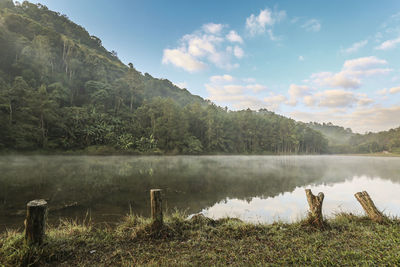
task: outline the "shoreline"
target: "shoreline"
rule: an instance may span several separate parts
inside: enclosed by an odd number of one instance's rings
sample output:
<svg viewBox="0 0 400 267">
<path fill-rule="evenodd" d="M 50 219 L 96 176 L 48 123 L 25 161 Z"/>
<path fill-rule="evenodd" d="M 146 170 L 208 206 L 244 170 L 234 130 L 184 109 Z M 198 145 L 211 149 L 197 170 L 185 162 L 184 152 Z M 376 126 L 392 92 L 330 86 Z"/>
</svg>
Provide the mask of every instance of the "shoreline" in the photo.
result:
<svg viewBox="0 0 400 267">
<path fill-rule="evenodd" d="M 0 151 L 0 156 L 354 156 L 377 157 L 400 157 L 399 153 L 364 153 L 357 154 L 353 153 L 341 154 L 314 154 L 276 153 L 264 152 L 266 153 L 251 153 L 243 154 L 221 153 L 210 153 L 188 154 L 175 153 L 155 152 L 150 152 L 142 153 L 131 151 L 132 152 L 126 151 L 102 152 L 81 150 L 69 151 L 43 151 L 39 150 L 37 151 Z"/>
<path fill-rule="evenodd" d="M 400 245 L 400 222 L 398 218 L 393 218 L 381 224 L 373 222 L 366 217 L 343 213 L 327 220 L 328 228 L 321 230 L 314 228 L 305 220 L 294 223 L 251 224 L 230 218 L 215 220 L 201 216 L 195 216 L 191 219 L 186 219 L 184 214 L 177 213 L 165 218 L 164 228 L 157 232 L 153 230 L 150 219 L 129 215 L 114 228 L 106 227 L 95 227 L 89 222 L 84 223 L 62 220 L 58 227 L 48 227 L 44 244 L 40 247 L 31 248 L 24 245 L 23 233 L 10 230 L 0 235 L 0 265 L 11 266 L 32 263 L 42 266 L 69 265 L 81 266 L 178 265 L 319 265 L 397 265 L 400 261 L 399 249 Z"/>
</svg>

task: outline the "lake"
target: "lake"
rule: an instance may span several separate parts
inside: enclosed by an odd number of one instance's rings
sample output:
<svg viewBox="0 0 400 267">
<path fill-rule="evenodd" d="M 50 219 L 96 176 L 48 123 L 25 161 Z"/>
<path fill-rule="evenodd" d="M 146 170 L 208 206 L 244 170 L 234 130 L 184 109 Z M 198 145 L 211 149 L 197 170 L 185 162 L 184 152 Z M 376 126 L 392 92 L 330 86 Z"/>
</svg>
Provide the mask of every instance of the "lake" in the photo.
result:
<svg viewBox="0 0 400 267">
<path fill-rule="evenodd" d="M 57 223 L 60 217 L 82 220 L 90 217 L 94 223 L 115 223 L 130 211 L 140 215 L 149 216 L 149 190 L 153 188 L 162 188 L 166 213 L 176 210 L 185 211 L 188 215 L 200 212 L 212 218 L 233 217 L 252 222 L 295 221 L 305 217 L 308 208 L 304 189 L 309 188 L 316 194 L 321 191 L 325 193 L 323 208 L 323 214 L 328 217 L 338 212 L 344 211 L 359 214 L 363 213 L 361 207 L 354 197 L 354 193 L 364 190 L 368 191 L 378 208 L 393 216 L 400 216 L 400 158 L 348 156 L 0 156 L 0 231 L 10 228 L 22 229 L 26 203 L 31 200 L 41 198 L 46 199 L 49 204 L 49 223 Z"/>
</svg>

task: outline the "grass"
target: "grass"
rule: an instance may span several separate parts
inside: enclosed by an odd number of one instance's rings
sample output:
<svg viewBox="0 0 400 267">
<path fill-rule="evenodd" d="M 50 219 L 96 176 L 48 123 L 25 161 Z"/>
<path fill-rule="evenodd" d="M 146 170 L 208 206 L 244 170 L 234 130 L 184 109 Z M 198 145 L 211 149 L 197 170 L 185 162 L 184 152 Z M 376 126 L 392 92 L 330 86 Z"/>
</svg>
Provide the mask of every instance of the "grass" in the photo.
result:
<svg viewBox="0 0 400 267">
<path fill-rule="evenodd" d="M 161 231 L 153 231 L 150 220 L 132 215 L 127 216 L 118 226 L 113 228 L 105 226 L 97 227 L 90 223 L 77 223 L 73 221 L 63 221 L 56 227 L 48 226 L 46 240 L 42 246 L 30 248 L 25 245 L 23 233 L 9 231 L 0 235 L 0 266 L 124 266 L 143 265 L 147 266 L 172 265 L 196 265 L 200 266 L 221 265 L 271 265 L 275 266 L 300 265 L 304 266 L 323 265 L 371 265 L 400 266 L 400 220 L 391 218 L 382 224 L 373 223 L 367 217 L 360 217 L 349 214 L 340 214 L 326 222 L 330 225 L 323 231 L 313 228 L 305 220 L 295 223 L 253 224 L 245 223 L 237 219 L 228 219 L 212 220 L 199 215 L 187 220 L 183 214 L 176 213 L 164 219 L 165 223 Z"/>
</svg>

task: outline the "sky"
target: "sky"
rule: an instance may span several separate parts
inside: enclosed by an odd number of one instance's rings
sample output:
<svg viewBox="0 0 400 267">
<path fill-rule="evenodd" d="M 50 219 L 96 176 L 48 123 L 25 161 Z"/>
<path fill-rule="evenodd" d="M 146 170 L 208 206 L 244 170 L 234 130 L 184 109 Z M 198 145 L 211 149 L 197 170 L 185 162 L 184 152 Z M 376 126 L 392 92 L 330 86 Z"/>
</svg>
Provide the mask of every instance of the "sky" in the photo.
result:
<svg viewBox="0 0 400 267">
<path fill-rule="evenodd" d="M 50 9 L 67 15 L 71 20 L 87 29 L 91 35 L 99 37 L 107 50 L 114 50 L 125 64 L 132 62 L 136 69 L 154 77 L 168 79 L 178 86 L 232 110 L 265 108 L 285 116 L 302 121 L 331 122 L 360 133 L 381 131 L 400 126 L 400 0 L 376 1 L 372 0 L 302 1 L 257 1 L 222 0 L 216 1 L 156 0 L 41 0 L 31 2 L 44 4 Z"/>
</svg>

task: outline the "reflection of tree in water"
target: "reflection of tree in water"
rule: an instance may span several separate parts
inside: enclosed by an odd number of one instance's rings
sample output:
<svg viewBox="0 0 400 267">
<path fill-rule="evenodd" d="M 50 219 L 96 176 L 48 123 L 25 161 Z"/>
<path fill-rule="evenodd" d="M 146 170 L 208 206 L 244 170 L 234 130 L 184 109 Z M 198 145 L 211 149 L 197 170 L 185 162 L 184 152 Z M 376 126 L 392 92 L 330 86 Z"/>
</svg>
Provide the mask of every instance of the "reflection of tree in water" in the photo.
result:
<svg viewBox="0 0 400 267">
<path fill-rule="evenodd" d="M 54 215 L 69 216 L 83 215 L 87 209 L 91 210 L 94 219 L 107 220 L 117 214 L 126 214 L 131 206 L 135 213 L 148 215 L 149 189 L 154 188 L 164 188 L 166 204 L 171 210 L 175 207 L 192 213 L 197 212 L 227 198 L 235 198 L 250 201 L 252 197 L 272 197 L 285 192 L 292 192 L 296 187 L 311 184 L 336 183 L 357 176 L 379 177 L 397 182 L 400 180 L 400 159 L 386 158 L 311 156 L 211 156 L 189 157 L 182 156 L 170 157 L 125 157 L 117 156 L 109 157 L 61 156 L 13 157 L 0 158 L 0 220 L 5 219 L 8 214 L 20 214 L 27 201 L 37 198 L 49 199 L 49 205 Z M 73 208 L 63 208 L 75 202 L 79 205 Z"/>
</svg>

